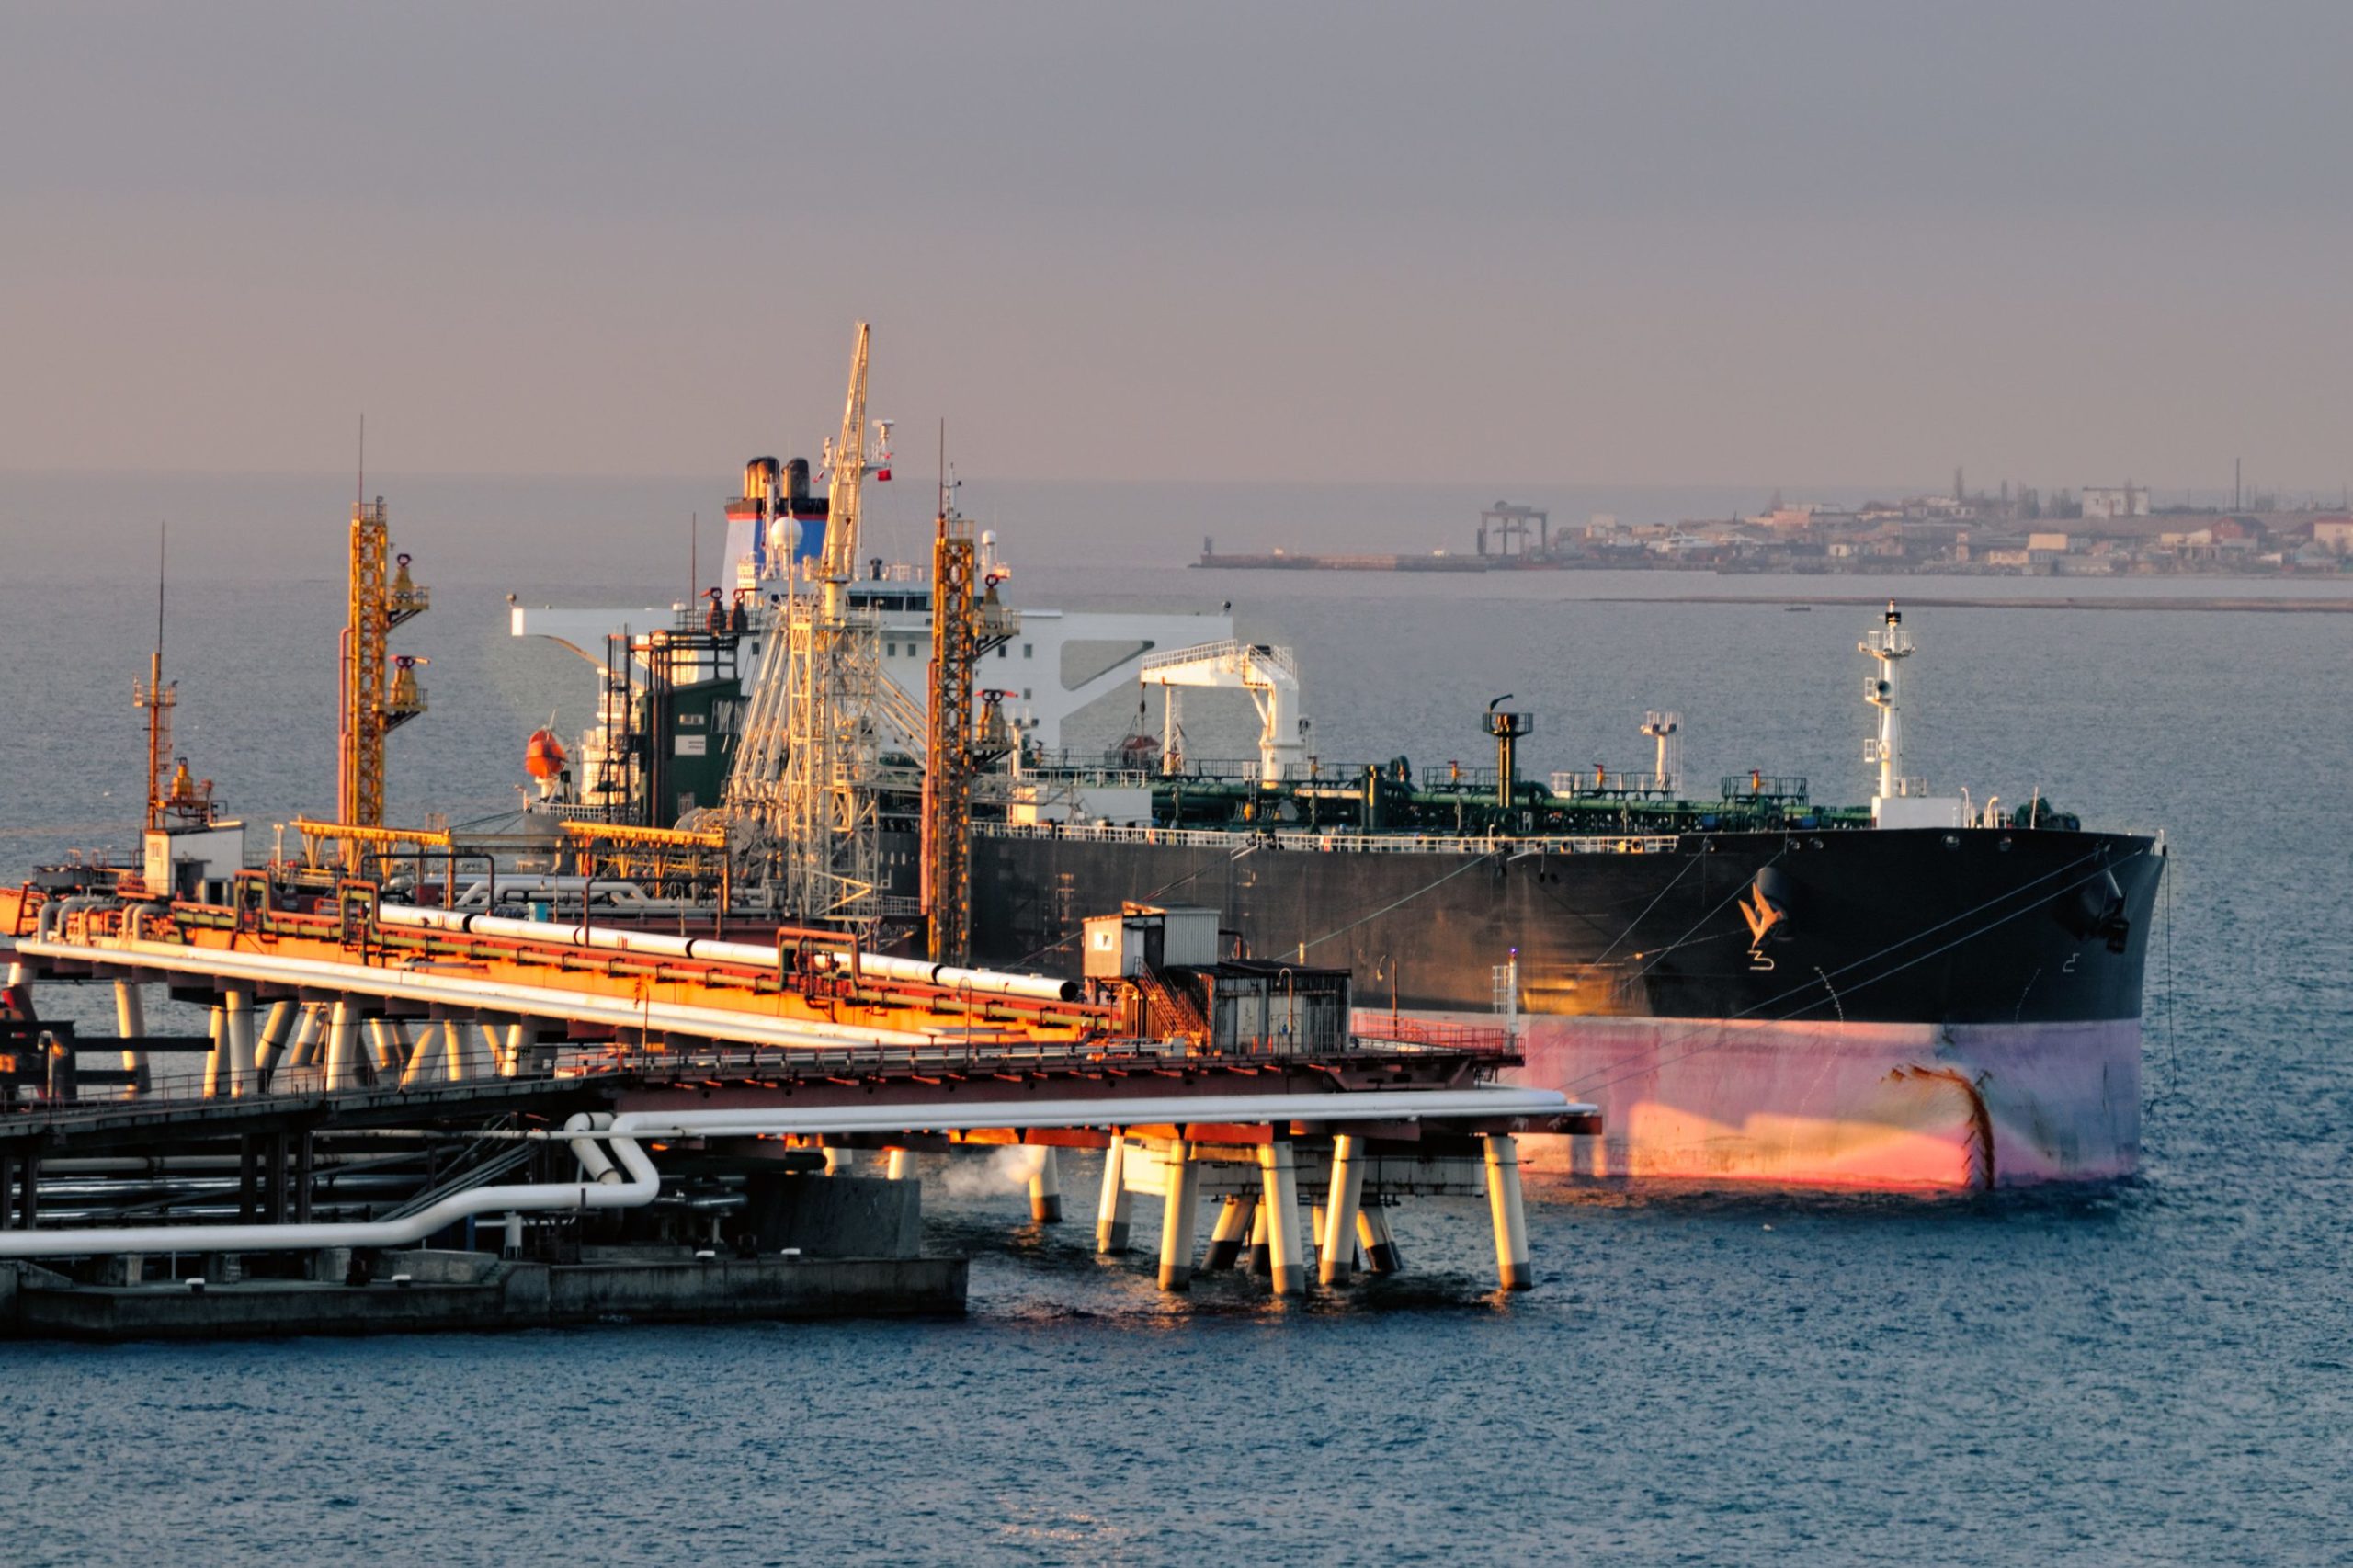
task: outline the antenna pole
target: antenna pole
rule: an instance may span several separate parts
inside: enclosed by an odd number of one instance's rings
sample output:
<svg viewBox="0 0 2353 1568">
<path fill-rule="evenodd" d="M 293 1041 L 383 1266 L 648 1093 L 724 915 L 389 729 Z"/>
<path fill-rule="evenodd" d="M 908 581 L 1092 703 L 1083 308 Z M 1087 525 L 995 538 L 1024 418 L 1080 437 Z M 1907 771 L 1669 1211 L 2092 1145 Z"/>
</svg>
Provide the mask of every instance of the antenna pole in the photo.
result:
<svg viewBox="0 0 2353 1568">
<path fill-rule="evenodd" d="M 365 415 L 363 411 L 358 417 L 358 463 L 356 479 L 355 504 L 360 505 L 365 503 L 365 484 L 364 480 L 365 460 Z"/>
<path fill-rule="evenodd" d="M 699 592 L 699 512 L 690 514 L 689 537 L 689 591 L 687 601 L 690 608 Z"/>
</svg>

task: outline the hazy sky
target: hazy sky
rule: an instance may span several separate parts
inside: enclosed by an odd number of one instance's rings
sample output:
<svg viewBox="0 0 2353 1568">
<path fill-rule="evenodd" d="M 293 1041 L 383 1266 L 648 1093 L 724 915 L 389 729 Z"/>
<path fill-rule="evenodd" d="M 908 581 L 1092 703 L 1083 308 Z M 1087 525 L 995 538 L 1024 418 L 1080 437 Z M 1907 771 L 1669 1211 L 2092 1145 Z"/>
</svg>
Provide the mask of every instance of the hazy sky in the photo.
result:
<svg viewBox="0 0 2353 1568">
<path fill-rule="evenodd" d="M 812 450 L 836 415 L 852 319 L 876 324 L 875 400 L 929 472 L 930 423 L 944 414 L 967 472 L 1029 478 L 1720 483 L 1937 483 L 1964 462 L 1973 481 L 2227 485 L 2234 454 L 2267 482 L 2334 490 L 2348 472 L 2346 379 L 2353 350 L 2353 6 L 2124 4 L 1301 5 L 122 5 L 85 2 L 0 7 L 0 469 L 337 470 L 365 408 L 373 467 L 398 472 L 724 474 L 754 449 Z"/>
</svg>

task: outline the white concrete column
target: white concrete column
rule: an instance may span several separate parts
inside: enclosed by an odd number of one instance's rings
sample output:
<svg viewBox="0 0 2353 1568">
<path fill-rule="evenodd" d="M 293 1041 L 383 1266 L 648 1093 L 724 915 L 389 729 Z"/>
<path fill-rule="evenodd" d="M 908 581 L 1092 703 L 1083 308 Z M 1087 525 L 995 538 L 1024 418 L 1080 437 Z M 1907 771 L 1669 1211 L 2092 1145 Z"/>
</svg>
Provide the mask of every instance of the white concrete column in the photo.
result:
<svg viewBox="0 0 2353 1568">
<path fill-rule="evenodd" d="M 1037 1161 L 1028 1184 L 1033 1222 L 1058 1223 L 1063 1216 L 1062 1191 L 1059 1174 L 1059 1149 L 1051 1144 L 1036 1149 Z"/>
<path fill-rule="evenodd" d="M 1097 1249 L 1098 1254 L 1108 1255 L 1125 1253 L 1131 1245 L 1131 1202 L 1123 1170 L 1129 1149 L 1123 1133 L 1115 1129 L 1105 1154 L 1105 1165 L 1097 1224 Z"/>
<path fill-rule="evenodd" d="M 1192 1156 L 1192 1144 L 1179 1138 L 1171 1142 L 1163 1156 L 1165 1170 L 1165 1207 L 1158 1283 L 1163 1290 L 1178 1291 L 1188 1290 L 1194 1267 L 1194 1241 L 1199 1170 Z"/>
<path fill-rule="evenodd" d="M 1358 1235 L 1363 1248 L 1370 1271 L 1375 1274 L 1391 1274 L 1402 1271 L 1402 1259 L 1387 1220 L 1385 1208 L 1376 1203 L 1360 1209 L 1358 1219 Z"/>
<path fill-rule="evenodd" d="M 272 1004 L 264 1019 L 256 1042 L 254 1065 L 257 1085 L 274 1073 L 283 1062 L 286 1046 L 294 1027 L 296 1004 L 279 1000 Z"/>
<path fill-rule="evenodd" d="M 1268 1216 L 1268 1205 L 1262 1200 L 1255 1204 L 1255 1212 L 1250 1233 L 1248 1271 L 1255 1276 L 1267 1277 L 1270 1270 Z"/>
<path fill-rule="evenodd" d="M 894 1146 L 886 1150 L 885 1173 L 886 1178 L 892 1181 L 903 1181 L 915 1178 L 915 1170 L 914 1150 Z"/>
<path fill-rule="evenodd" d="M 521 1069 L 525 1041 L 525 1025 L 518 1021 L 507 1026 L 504 1033 L 504 1039 L 495 1053 L 496 1075 L 511 1077 L 518 1074 Z"/>
<path fill-rule="evenodd" d="M 255 1019 L 251 990 L 233 987 L 224 994 L 223 1022 L 228 1070 L 225 1091 L 231 1097 L 245 1097 L 255 1093 Z"/>
<path fill-rule="evenodd" d="M 202 1092 L 204 1098 L 216 1097 L 225 1087 L 224 1063 L 225 1034 L 223 1007 L 217 1005 L 210 1007 L 208 1034 L 212 1046 L 205 1060 Z"/>
<path fill-rule="evenodd" d="M 523 1221 L 519 1212 L 511 1211 L 504 1218 L 501 1256 L 507 1259 L 516 1259 L 521 1257 L 524 1230 Z"/>
<path fill-rule="evenodd" d="M 1326 1210 L 1324 1205 L 1310 1205 L 1309 1210 L 1308 1240 L 1309 1255 L 1303 1261 L 1303 1265 L 1311 1267 L 1320 1258 L 1325 1227 Z"/>
<path fill-rule="evenodd" d="M 1521 1181 L 1514 1137 L 1498 1134 L 1484 1136 L 1486 1180 L 1497 1254 L 1499 1282 L 1505 1290 L 1521 1290 L 1532 1288 L 1533 1278 L 1527 1237 Z"/>
<path fill-rule="evenodd" d="M 281 1057 L 273 1066 L 273 1073 L 289 1073 L 314 1065 L 320 1045 L 326 1009 L 324 1005 L 305 1003 L 299 1006 L 298 1019 L 291 1038 Z"/>
<path fill-rule="evenodd" d="M 357 1006 L 349 997 L 337 999 L 333 1005 L 328 1027 L 324 1081 L 324 1090 L 333 1091 L 355 1087 L 358 1081 L 358 1035 L 359 1022 Z"/>
<path fill-rule="evenodd" d="M 856 1151 L 847 1147 L 829 1145 L 823 1149 L 824 1160 L 824 1176 L 855 1176 Z"/>
<path fill-rule="evenodd" d="M 127 1040 L 142 1038 L 146 1034 L 142 988 L 135 983 L 119 980 L 114 983 L 119 1036 Z M 129 1098 L 147 1091 L 151 1085 L 151 1075 L 146 1053 L 127 1048 L 120 1052 L 120 1068 L 135 1075 L 124 1091 L 124 1097 Z"/>
<path fill-rule="evenodd" d="M 507 1038 L 519 1032 L 520 1023 L 504 1025 L 489 1020 L 478 1020 L 476 1028 L 461 1028 L 452 1039 L 452 1057 L 449 1069 L 451 1081 L 474 1081 L 505 1075 L 502 1063 Z"/>
<path fill-rule="evenodd" d="M 366 1019 L 366 1037 L 370 1062 L 380 1081 L 397 1074 L 404 1064 L 403 1054 L 397 1051 L 392 1022 L 381 1016 Z"/>
<path fill-rule="evenodd" d="M 1343 1133 L 1335 1137 L 1330 1187 L 1321 1245 L 1320 1279 L 1325 1287 L 1347 1284 L 1353 1271 L 1364 1169 L 1362 1138 Z"/>
<path fill-rule="evenodd" d="M 1260 1211 L 1266 1216 L 1268 1250 L 1268 1273 L 1275 1294 L 1300 1294 L 1304 1286 L 1304 1269 L 1299 1255 L 1299 1207 L 1295 1161 L 1291 1144 L 1277 1139 L 1259 1150 L 1265 1196 Z"/>
<path fill-rule="evenodd" d="M 1201 1266 L 1201 1273 L 1219 1272 L 1233 1267 L 1246 1241 L 1251 1233 L 1257 1205 L 1256 1195 L 1245 1192 L 1227 1197 L 1223 1201 Z"/>
<path fill-rule="evenodd" d="M 399 1085 L 405 1090 L 433 1081 L 440 1075 L 440 1068 L 447 1059 L 446 1050 L 437 1051 L 450 1028 L 461 1026 L 444 1021 L 427 1020 L 420 1026 L 415 1039 L 415 1047 L 400 1074 Z"/>
<path fill-rule="evenodd" d="M 28 986 L 30 983 L 30 971 L 20 960 L 12 960 L 8 966 L 5 984 L 9 987 Z"/>
</svg>

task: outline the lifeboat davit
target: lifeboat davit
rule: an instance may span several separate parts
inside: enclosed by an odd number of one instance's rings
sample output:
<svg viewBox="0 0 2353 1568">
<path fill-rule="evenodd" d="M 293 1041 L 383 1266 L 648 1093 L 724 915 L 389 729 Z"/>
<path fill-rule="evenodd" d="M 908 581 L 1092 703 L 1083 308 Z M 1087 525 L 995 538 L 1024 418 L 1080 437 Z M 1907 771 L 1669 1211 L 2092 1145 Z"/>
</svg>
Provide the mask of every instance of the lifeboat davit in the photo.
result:
<svg viewBox="0 0 2353 1568">
<path fill-rule="evenodd" d="M 563 769 L 568 759 L 565 750 L 556 736 L 547 728 L 540 728 L 531 734 L 527 744 L 525 760 L 526 770 L 534 779 L 548 780 L 556 778 Z"/>
</svg>

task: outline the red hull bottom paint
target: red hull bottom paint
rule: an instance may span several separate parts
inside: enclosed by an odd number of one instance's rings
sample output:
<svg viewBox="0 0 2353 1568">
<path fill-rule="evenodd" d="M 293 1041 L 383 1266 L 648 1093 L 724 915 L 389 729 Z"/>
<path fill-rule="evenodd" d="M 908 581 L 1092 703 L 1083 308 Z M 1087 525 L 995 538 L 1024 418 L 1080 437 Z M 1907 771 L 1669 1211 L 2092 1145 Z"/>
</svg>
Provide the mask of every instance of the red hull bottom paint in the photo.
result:
<svg viewBox="0 0 2353 1568">
<path fill-rule="evenodd" d="M 1558 1090 L 1601 1107 L 1605 1131 L 1597 1137 L 1533 1137 L 1523 1143 L 1522 1166 L 1531 1171 L 1615 1177 L 1688 1178 L 1888 1190 L 1956 1190 L 2117 1179 L 2135 1171 L 2140 1145 L 2140 1020 L 1985 1025 L 1724 1021 L 1526 1017 L 1518 1020 L 1526 1065 L 1507 1075 L 1512 1082 Z M 1438 1021 L 1495 1027 L 1494 1014 L 1424 1014 Z"/>
</svg>

